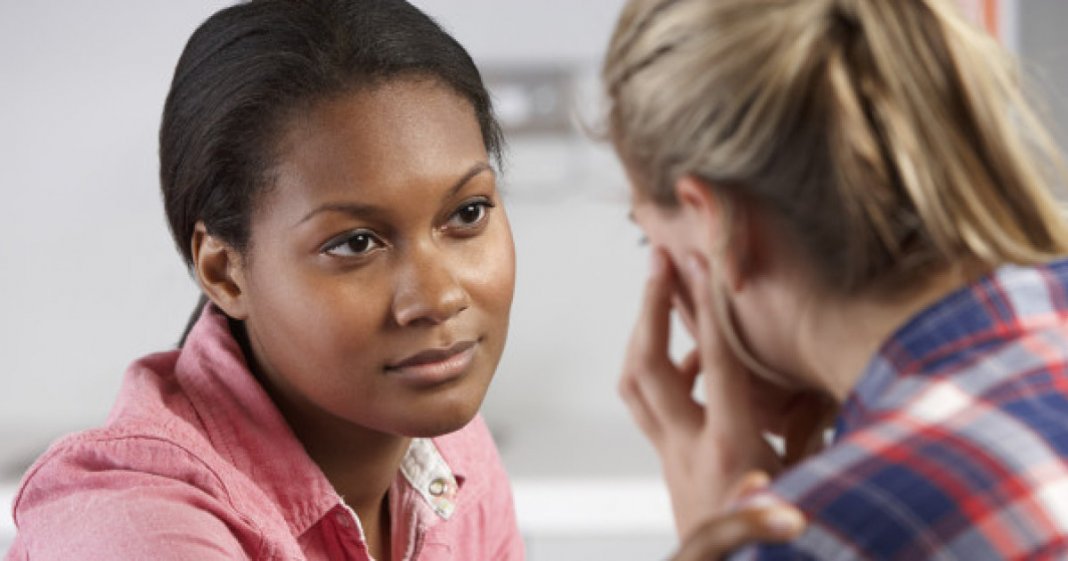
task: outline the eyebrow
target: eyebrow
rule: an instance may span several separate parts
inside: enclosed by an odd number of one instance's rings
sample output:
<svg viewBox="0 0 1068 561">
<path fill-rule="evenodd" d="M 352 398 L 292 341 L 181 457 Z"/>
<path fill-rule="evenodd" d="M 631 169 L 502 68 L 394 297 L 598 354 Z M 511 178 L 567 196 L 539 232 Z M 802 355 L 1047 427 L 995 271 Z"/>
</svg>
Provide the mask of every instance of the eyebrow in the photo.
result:
<svg viewBox="0 0 1068 561">
<path fill-rule="evenodd" d="M 315 208 L 298 221 L 296 225 L 303 224 L 316 215 L 325 212 L 338 212 L 358 217 L 372 216 L 383 212 L 382 208 L 374 205 L 346 202 L 336 202 L 323 204 Z M 495 175 L 495 171 L 489 163 L 483 161 L 475 164 L 458 179 L 450 188 L 442 200 L 446 200 L 452 197 L 466 185 L 471 179 L 480 174 L 487 171 Z"/>
</svg>

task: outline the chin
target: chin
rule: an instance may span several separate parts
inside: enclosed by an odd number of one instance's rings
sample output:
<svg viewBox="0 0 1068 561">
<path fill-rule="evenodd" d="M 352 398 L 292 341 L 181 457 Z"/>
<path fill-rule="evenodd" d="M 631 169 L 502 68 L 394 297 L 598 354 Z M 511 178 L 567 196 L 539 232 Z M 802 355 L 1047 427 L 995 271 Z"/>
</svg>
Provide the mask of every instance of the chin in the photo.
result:
<svg viewBox="0 0 1068 561">
<path fill-rule="evenodd" d="M 470 406 L 437 407 L 418 410 L 413 410 L 415 417 L 402 420 L 399 424 L 399 435 L 415 438 L 430 438 L 445 435 L 459 430 L 466 426 L 478 414 L 478 404 Z"/>
</svg>

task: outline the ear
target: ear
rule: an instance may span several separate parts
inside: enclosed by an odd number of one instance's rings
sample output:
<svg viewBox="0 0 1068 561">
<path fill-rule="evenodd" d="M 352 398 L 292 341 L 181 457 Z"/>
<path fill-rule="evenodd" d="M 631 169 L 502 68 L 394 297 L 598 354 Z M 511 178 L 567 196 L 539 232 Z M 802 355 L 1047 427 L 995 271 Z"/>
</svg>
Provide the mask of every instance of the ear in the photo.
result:
<svg viewBox="0 0 1068 561">
<path fill-rule="evenodd" d="M 713 264 L 726 283 L 727 288 L 734 292 L 742 290 L 752 274 L 752 238 L 749 234 L 747 222 L 738 201 L 732 200 L 720 190 L 701 178 L 687 174 L 676 181 L 675 188 L 676 199 L 679 203 L 681 212 L 699 238 L 698 242 L 709 262 Z"/>
<path fill-rule="evenodd" d="M 205 295 L 228 316 L 241 321 L 247 317 L 247 301 L 244 277 L 243 263 L 239 252 L 227 244 L 209 234 L 203 222 L 197 221 L 192 238 L 192 252 L 195 275 Z"/>
</svg>

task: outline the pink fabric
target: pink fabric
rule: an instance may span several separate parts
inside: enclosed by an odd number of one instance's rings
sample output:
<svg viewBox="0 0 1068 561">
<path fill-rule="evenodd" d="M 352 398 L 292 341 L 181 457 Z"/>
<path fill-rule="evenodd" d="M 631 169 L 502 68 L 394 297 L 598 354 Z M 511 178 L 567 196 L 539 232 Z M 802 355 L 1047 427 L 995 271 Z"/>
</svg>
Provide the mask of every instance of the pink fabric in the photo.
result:
<svg viewBox="0 0 1068 561">
<path fill-rule="evenodd" d="M 88 560 L 369 560 L 359 523 L 300 445 L 273 404 L 249 372 L 221 313 L 208 307 L 183 349 L 145 357 L 131 366 L 106 426 L 70 436 L 54 444 L 29 470 L 13 505 L 18 537 L 6 557 L 7 561 Z M 431 440 L 457 481 L 451 516 L 444 517 L 400 474 L 391 489 L 394 560 L 523 560 L 523 546 L 516 524 L 510 488 L 494 444 L 481 418 L 477 418 L 462 430 Z"/>
</svg>

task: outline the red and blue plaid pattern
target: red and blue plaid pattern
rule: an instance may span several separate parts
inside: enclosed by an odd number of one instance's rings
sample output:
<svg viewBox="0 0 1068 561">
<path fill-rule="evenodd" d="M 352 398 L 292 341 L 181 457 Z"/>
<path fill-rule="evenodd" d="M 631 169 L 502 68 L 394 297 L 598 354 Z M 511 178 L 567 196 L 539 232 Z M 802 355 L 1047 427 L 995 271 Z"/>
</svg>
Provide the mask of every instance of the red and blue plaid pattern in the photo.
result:
<svg viewBox="0 0 1068 561">
<path fill-rule="evenodd" d="M 1041 267 L 1005 267 L 985 279 L 956 292 L 917 315 L 890 338 L 869 365 L 840 414 L 834 445 L 775 480 L 773 492 L 800 507 L 810 517 L 810 527 L 802 537 L 786 546 L 750 546 L 730 557 L 733 561 L 793 559 L 952 560 L 972 561 L 1068 559 L 1068 260 Z"/>
</svg>

